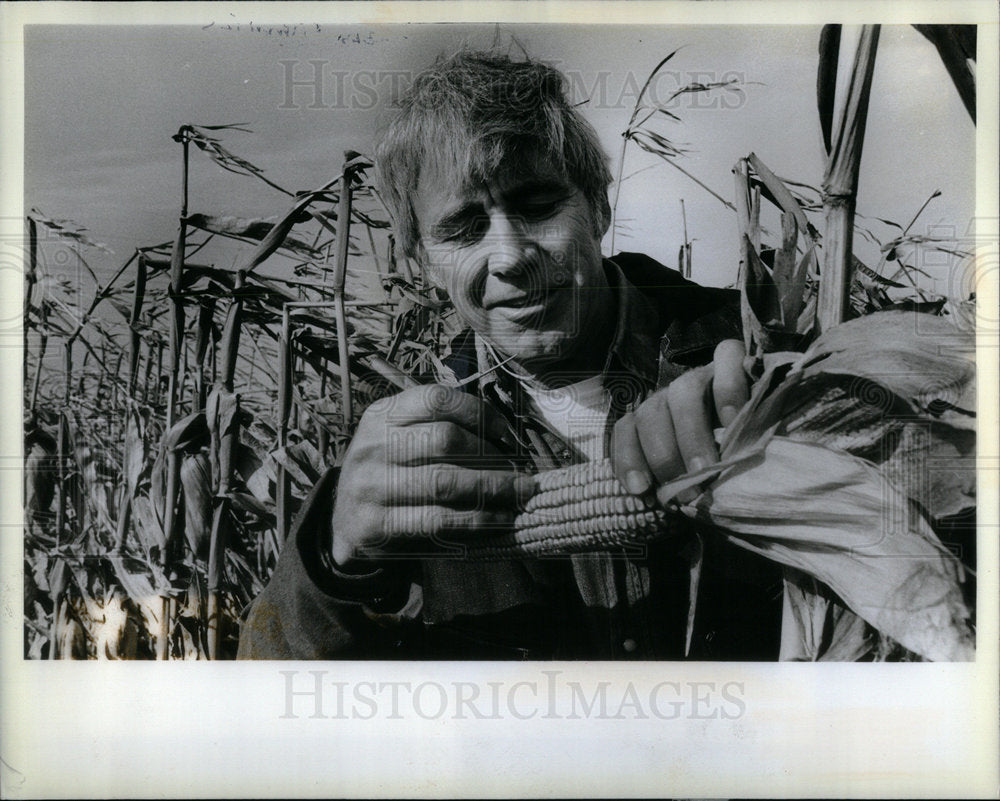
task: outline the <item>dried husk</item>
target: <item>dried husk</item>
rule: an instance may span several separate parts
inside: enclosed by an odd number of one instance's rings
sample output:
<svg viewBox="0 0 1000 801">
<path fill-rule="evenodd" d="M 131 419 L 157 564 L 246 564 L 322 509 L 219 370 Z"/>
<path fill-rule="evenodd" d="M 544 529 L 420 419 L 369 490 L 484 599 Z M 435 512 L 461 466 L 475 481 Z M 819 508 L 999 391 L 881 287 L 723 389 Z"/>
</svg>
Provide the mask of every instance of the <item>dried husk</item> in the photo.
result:
<svg viewBox="0 0 1000 801">
<path fill-rule="evenodd" d="M 759 383 L 752 398 L 730 429 L 719 466 L 671 483 L 673 491 L 711 480 L 703 494 L 684 511 L 720 527 L 734 543 L 817 579 L 832 590 L 836 598 L 824 599 L 801 587 L 785 597 L 805 643 L 800 652 L 812 655 L 829 616 L 842 617 L 828 602 L 842 603 L 879 632 L 928 660 L 971 660 L 975 649 L 970 614 L 960 586 L 965 576 L 960 562 L 940 544 L 925 515 L 948 515 L 974 504 L 974 370 L 972 338 L 939 318 L 902 312 L 885 312 L 861 318 L 828 330 L 801 356 L 772 357 L 770 370 Z M 929 483 L 921 480 L 928 460 L 936 456 L 954 457 L 953 469 Z M 846 637 L 838 654 L 853 653 L 864 639 Z M 857 631 L 856 624 L 845 617 L 846 629 Z"/>
<path fill-rule="evenodd" d="M 748 460 L 726 471 L 694 504 L 697 516 L 725 530 L 730 541 L 782 564 L 796 568 L 828 585 L 859 617 L 906 648 L 932 660 L 971 660 L 974 640 L 960 586 L 962 567 L 942 545 L 921 515 L 874 465 L 844 452 L 776 436 L 768 442 L 759 460 Z"/>
</svg>

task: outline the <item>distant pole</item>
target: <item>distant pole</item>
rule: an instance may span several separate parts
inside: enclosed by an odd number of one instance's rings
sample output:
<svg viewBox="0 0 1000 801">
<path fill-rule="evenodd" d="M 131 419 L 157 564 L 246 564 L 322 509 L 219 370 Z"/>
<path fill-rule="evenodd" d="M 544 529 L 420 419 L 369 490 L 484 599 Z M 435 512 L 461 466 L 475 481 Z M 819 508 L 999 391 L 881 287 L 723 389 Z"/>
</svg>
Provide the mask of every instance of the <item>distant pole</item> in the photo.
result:
<svg viewBox="0 0 1000 801">
<path fill-rule="evenodd" d="M 686 213 L 684 200 L 680 199 L 682 215 L 684 242 L 683 240 L 682 253 L 683 258 L 679 261 L 683 277 L 690 280 L 692 272 L 691 253 L 691 244 L 689 240 L 686 219 Z"/>
</svg>

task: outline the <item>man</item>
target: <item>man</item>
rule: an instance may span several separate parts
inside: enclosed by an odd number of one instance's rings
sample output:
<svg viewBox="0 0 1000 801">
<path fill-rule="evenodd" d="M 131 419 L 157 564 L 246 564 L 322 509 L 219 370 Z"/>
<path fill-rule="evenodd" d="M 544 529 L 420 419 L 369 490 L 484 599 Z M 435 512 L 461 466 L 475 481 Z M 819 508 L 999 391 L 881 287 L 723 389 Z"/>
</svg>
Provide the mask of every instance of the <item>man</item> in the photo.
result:
<svg viewBox="0 0 1000 801">
<path fill-rule="evenodd" d="M 367 408 L 340 469 L 322 478 L 307 501 L 270 583 L 248 612 L 239 643 L 241 658 L 725 658 L 776 658 L 781 582 L 773 568 L 748 556 L 725 551 L 686 523 L 662 544 L 562 558 L 478 562 L 461 559 L 461 544 L 508 525 L 535 487 L 532 471 L 610 455 L 621 482 L 634 494 L 652 495 L 665 481 L 718 459 L 712 427 L 728 424 L 748 397 L 735 293 L 701 288 L 639 253 L 602 259 L 599 243 L 611 220 L 607 192 L 611 177 L 595 132 L 564 96 L 562 75 L 543 64 L 466 51 L 420 74 L 376 150 L 377 175 L 404 251 L 421 261 L 432 280 L 446 290 L 469 330 L 457 337 L 449 363 L 459 378 L 478 377 L 469 391 L 437 385 L 414 388 Z"/>
</svg>

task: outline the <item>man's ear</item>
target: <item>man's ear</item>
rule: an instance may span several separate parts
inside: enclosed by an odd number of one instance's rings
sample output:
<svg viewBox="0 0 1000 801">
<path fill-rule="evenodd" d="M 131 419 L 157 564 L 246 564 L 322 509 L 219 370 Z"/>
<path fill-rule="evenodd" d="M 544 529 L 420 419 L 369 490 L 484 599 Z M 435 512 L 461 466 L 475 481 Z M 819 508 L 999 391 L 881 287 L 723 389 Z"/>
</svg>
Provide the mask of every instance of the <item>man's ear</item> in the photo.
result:
<svg viewBox="0 0 1000 801">
<path fill-rule="evenodd" d="M 611 220 L 611 210 L 609 202 L 606 195 L 602 194 L 599 203 L 599 207 L 594 210 L 594 231 L 595 235 L 598 240 L 602 239 L 610 226 Z"/>
<path fill-rule="evenodd" d="M 418 264 L 427 278 L 434 286 L 446 291 L 448 290 L 442 283 L 437 271 L 431 265 L 421 239 L 417 239 L 412 249 L 412 257 Z"/>
</svg>

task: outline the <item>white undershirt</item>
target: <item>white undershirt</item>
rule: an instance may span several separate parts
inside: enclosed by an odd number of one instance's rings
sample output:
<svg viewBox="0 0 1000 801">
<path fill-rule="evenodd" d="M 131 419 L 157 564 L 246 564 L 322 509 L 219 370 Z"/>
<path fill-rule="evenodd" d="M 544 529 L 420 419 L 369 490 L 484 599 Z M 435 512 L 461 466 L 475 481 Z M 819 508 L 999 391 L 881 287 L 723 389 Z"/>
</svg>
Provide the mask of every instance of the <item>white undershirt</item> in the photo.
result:
<svg viewBox="0 0 1000 801">
<path fill-rule="evenodd" d="M 525 390 L 531 401 L 535 412 L 552 430 L 573 447 L 580 451 L 589 461 L 604 458 L 604 435 L 611 403 L 610 396 L 603 385 L 603 376 L 597 375 L 582 381 L 552 390 L 542 390 L 526 386 Z"/>
</svg>

